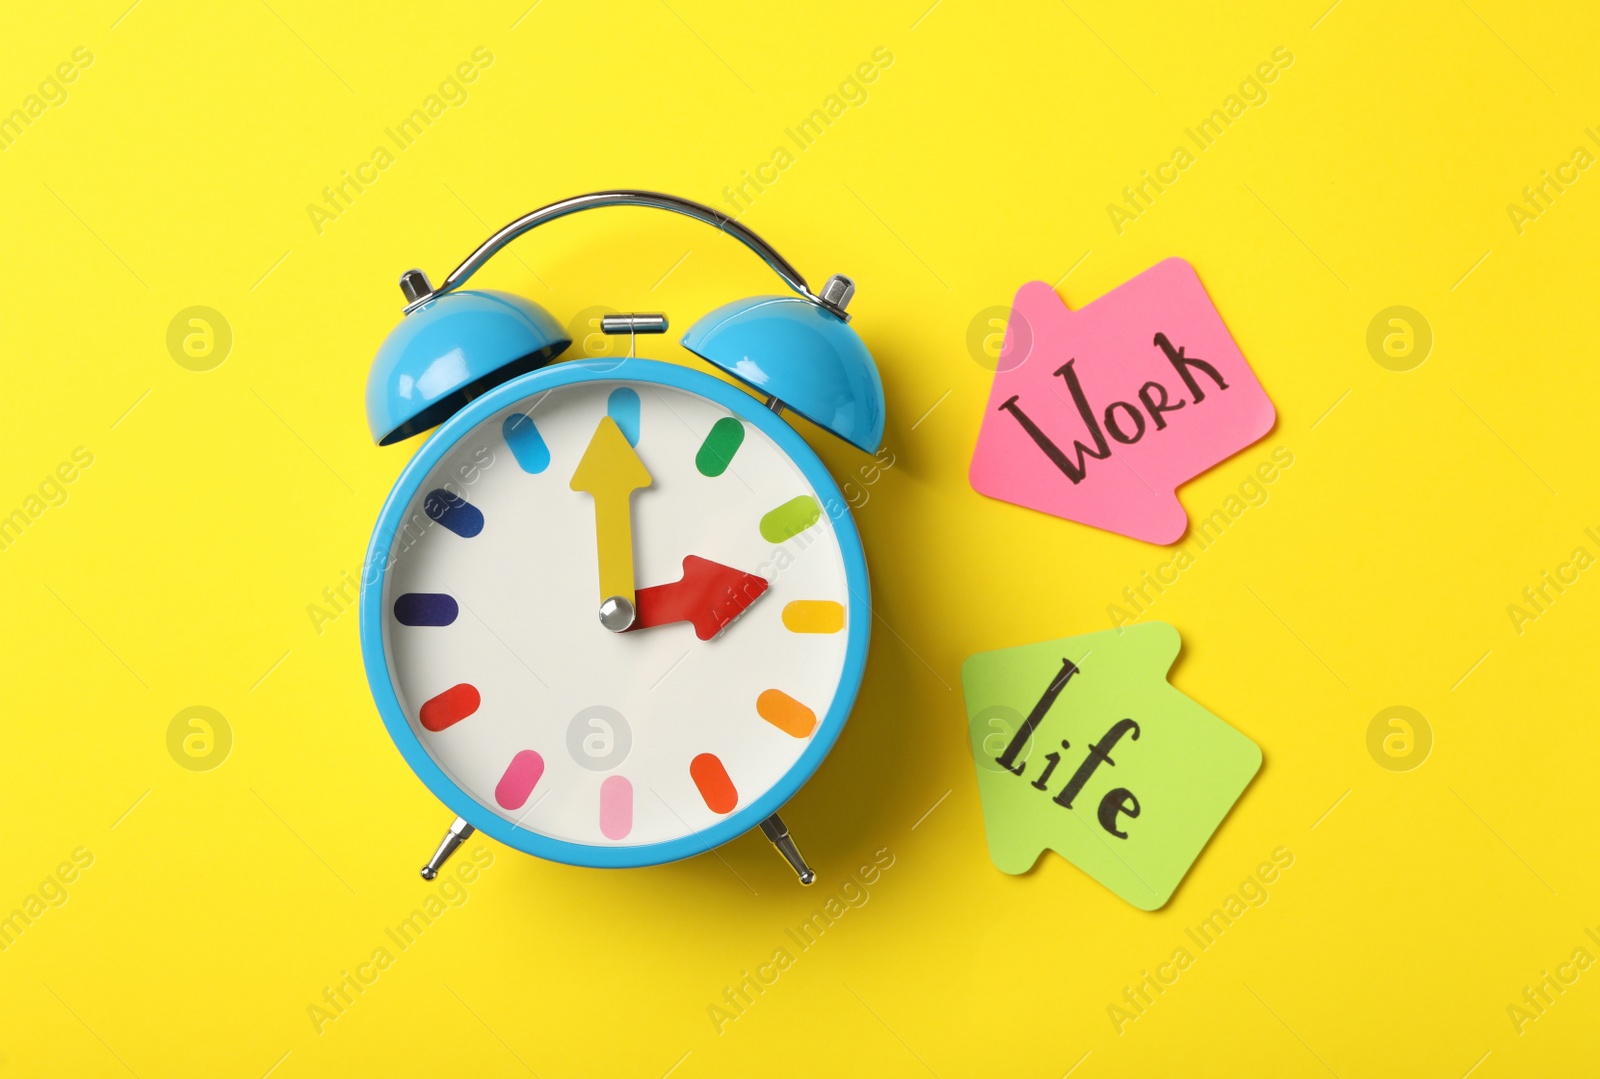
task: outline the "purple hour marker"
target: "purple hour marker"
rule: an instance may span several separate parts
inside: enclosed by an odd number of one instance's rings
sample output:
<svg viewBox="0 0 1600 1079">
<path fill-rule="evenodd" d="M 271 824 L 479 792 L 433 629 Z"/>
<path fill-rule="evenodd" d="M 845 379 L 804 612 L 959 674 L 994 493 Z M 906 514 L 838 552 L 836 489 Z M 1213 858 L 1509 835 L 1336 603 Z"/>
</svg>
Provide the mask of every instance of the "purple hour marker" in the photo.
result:
<svg viewBox="0 0 1600 1079">
<path fill-rule="evenodd" d="M 478 508 L 460 496 L 441 488 L 430 491 L 424 500 L 424 510 L 427 516 L 463 538 L 472 538 L 480 533 L 484 526 L 484 516 Z"/>
<path fill-rule="evenodd" d="M 393 608 L 395 617 L 401 624 L 409 626 L 447 626 L 455 621 L 459 613 L 458 604 L 451 595 L 439 593 L 405 593 L 396 598 Z"/>
</svg>

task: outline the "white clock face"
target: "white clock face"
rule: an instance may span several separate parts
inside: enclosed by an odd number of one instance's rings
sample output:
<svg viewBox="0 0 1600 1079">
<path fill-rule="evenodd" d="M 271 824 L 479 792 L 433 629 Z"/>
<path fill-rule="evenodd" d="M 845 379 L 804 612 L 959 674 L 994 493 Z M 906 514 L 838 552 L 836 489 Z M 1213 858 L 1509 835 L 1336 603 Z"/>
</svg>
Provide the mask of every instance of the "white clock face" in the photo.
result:
<svg viewBox="0 0 1600 1079">
<path fill-rule="evenodd" d="M 479 423 L 450 448 L 420 485 L 393 544 L 381 607 L 390 678 L 411 729 L 442 771 L 483 806 L 522 828 L 563 841 L 593 845 L 649 845 L 698 833 L 762 796 L 797 762 L 839 693 L 853 611 L 840 544 L 825 504 L 797 464 L 760 430 L 698 394 L 643 381 L 587 381 L 535 393 Z M 621 566 L 611 537 L 631 552 L 638 618 L 633 629 L 616 633 L 601 624 L 599 607 Z M 650 485 L 620 496 L 627 515 L 618 526 L 616 492 L 576 474 L 590 452 L 607 480 L 642 465 Z"/>
</svg>

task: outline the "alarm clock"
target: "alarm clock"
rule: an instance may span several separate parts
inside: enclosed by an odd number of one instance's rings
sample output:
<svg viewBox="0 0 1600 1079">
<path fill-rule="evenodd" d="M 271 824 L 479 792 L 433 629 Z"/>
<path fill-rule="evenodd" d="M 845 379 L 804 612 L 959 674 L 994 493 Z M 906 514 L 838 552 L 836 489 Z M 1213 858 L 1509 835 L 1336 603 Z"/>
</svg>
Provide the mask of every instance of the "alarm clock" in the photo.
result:
<svg viewBox="0 0 1600 1079">
<path fill-rule="evenodd" d="M 846 310 L 855 285 L 837 274 L 817 294 L 777 251 L 741 223 L 697 202 L 663 194 L 628 190 L 591 193 L 548 205 L 504 226 L 434 288 L 420 269 L 401 276 L 405 315 L 380 346 L 367 383 L 366 416 L 380 447 L 435 429 L 401 473 L 378 516 L 362 576 L 360 619 L 364 664 L 377 709 L 402 758 L 456 818 L 421 874 L 428 880 L 474 830 L 534 856 L 580 866 L 627 867 L 657 864 L 706 852 L 759 825 L 806 885 L 816 879 L 777 812 L 820 765 L 845 726 L 864 671 L 871 616 L 867 567 L 857 529 L 835 480 L 783 414 L 790 410 L 869 454 L 880 446 L 886 409 L 880 377 Z M 555 361 L 572 342 L 553 315 L 520 295 L 461 286 L 513 238 L 572 213 L 616 205 L 668 210 L 708 223 L 760 255 L 792 292 L 737 300 L 702 316 L 681 343 L 728 378 L 635 355 L 638 335 L 665 332 L 665 314 L 606 316 L 600 329 L 630 337 L 626 358 Z"/>
</svg>

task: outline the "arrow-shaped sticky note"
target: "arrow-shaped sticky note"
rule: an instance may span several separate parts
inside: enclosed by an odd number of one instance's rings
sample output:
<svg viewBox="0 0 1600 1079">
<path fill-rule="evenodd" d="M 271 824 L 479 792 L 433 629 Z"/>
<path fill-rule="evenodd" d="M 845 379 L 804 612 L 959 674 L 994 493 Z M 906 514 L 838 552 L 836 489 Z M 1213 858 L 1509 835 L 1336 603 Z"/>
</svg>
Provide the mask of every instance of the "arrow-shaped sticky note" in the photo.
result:
<svg viewBox="0 0 1600 1079">
<path fill-rule="evenodd" d="M 1163 906 L 1260 766 L 1261 750 L 1250 740 L 1169 684 L 1166 677 L 1182 646 L 1176 629 L 1162 622 L 1145 624 L 974 655 L 965 662 L 962 673 L 972 746 L 991 857 L 1002 871 L 1016 875 L 1031 869 L 1045 848 L 1052 848 L 1133 905 L 1150 911 Z"/>
<path fill-rule="evenodd" d="M 1046 282 L 1029 282 L 1017 292 L 969 474 L 972 487 L 983 494 L 1149 542 L 1168 545 L 1180 539 L 1189 524 L 1174 489 L 1264 436 L 1274 426 L 1275 410 L 1190 265 L 1180 258 L 1161 262 L 1077 311 L 1070 311 Z"/>
</svg>

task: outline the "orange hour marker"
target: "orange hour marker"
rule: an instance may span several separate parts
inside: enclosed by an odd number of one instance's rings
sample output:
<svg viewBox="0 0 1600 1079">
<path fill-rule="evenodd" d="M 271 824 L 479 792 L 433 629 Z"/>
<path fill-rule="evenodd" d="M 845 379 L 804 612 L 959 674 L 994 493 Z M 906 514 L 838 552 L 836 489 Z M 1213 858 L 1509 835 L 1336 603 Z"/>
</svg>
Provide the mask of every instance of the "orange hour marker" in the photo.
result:
<svg viewBox="0 0 1600 1079">
<path fill-rule="evenodd" d="M 799 701 L 776 689 L 767 689 L 759 695 L 756 706 L 759 715 L 765 720 L 794 738 L 806 738 L 816 729 L 817 721 L 814 712 Z"/>
<path fill-rule="evenodd" d="M 690 766 L 691 776 L 707 807 L 717 814 L 727 814 L 737 806 L 738 794 L 720 759 L 712 753 L 701 753 L 692 760 Z"/>
<path fill-rule="evenodd" d="M 844 610 L 841 604 L 826 600 L 795 600 L 786 605 L 782 612 L 782 619 L 786 628 L 794 633 L 829 634 L 838 632 L 844 627 Z"/>
</svg>

